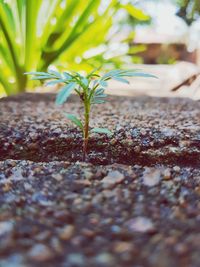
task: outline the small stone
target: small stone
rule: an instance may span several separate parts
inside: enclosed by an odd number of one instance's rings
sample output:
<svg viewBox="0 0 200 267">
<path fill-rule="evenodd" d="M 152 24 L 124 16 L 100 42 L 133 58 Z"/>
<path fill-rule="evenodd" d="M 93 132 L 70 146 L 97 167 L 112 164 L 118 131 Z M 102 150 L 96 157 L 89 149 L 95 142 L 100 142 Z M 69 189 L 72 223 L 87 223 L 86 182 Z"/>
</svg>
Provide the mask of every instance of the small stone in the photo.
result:
<svg viewBox="0 0 200 267">
<path fill-rule="evenodd" d="M 163 174 L 163 178 L 166 180 L 170 180 L 172 177 L 171 176 L 171 172 L 169 168 L 168 168 L 164 170 Z"/>
<path fill-rule="evenodd" d="M 68 225 L 64 227 L 61 231 L 59 235 L 60 239 L 64 240 L 68 240 L 73 236 L 74 232 L 74 230 L 75 230 L 73 225 Z"/>
<path fill-rule="evenodd" d="M 35 238 L 38 242 L 41 242 L 47 240 L 50 236 L 51 235 L 50 231 L 46 230 L 47 231 L 44 231 L 36 235 Z"/>
<path fill-rule="evenodd" d="M 145 168 L 145 170 L 143 176 L 143 184 L 150 187 L 157 185 L 160 182 L 161 178 L 161 171 L 157 169 L 153 168 Z"/>
<path fill-rule="evenodd" d="M 11 167 L 15 167 L 17 164 L 14 160 L 10 160 L 9 163 L 9 164 Z"/>
<path fill-rule="evenodd" d="M 134 152 L 139 153 L 141 151 L 141 147 L 139 146 L 135 146 L 134 148 Z"/>
<path fill-rule="evenodd" d="M 54 215 L 54 219 L 55 217 L 58 221 L 70 224 L 73 223 L 73 216 L 66 210 L 57 210 L 59 211 L 55 211 Z"/>
<path fill-rule="evenodd" d="M 177 244 L 175 247 L 175 251 L 178 255 L 182 256 L 186 254 L 187 254 L 188 250 L 188 247 L 184 244 Z"/>
<path fill-rule="evenodd" d="M 144 136 L 148 133 L 147 132 L 146 130 L 142 128 L 140 132 L 142 136 Z"/>
<path fill-rule="evenodd" d="M 99 254 L 95 257 L 95 262 L 98 264 L 105 266 L 113 266 L 111 265 L 115 264 L 115 260 L 113 256 L 109 253 L 105 253 L 107 252 Z"/>
<path fill-rule="evenodd" d="M 131 251 L 133 248 L 133 244 L 128 242 L 116 242 L 114 245 L 114 251 L 117 253 L 125 253 L 123 252 Z"/>
<path fill-rule="evenodd" d="M 62 131 L 62 129 L 60 128 L 58 128 L 54 130 L 53 133 L 60 134 Z"/>
<path fill-rule="evenodd" d="M 53 254 L 51 250 L 45 245 L 41 244 L 37 244 L 33 246 L 28 253 L 29 258 L 33 260 L 34 261 L 38 262 L 42 262 L 50 260 L 53 258 Z"/>
<path fill-rule="evenodd" d="M 162 129 L 162 132 L 165 136 L 170 137 L 174 135 L 175 133 L 176 132 L 172 129 L 166 127 Z"/>
<path fill-rule="evenodd" d="M 90 171 L 86 169 L 82 172 L 84 172 L 84 177 L 89 180 L 93 177 L 93 173 Z"/>
<path fill-rule="evenodd" d="M 27 267 L 27 264 L 25 264 L 24 259 L 24 257 L 20 254 L 14 253 L 12 254 L 10 255 L 12 256 L 9 256 L 4 259 L 1 258 L 0 261 L 0 266 L 3 267 Z"/>
<path fill-rule="evenodd" d="M 80 180 L 75 181 L 75 182 L 77 185 L 90 186 L 91 184 L 91 182 L 87 179 L 82 180 L 84 179 Z"/>
<path fill-rule="evenodd" d="M 153 223 L 149 218 L 143 217 L 137 217 L 128 221 L 127 225 L 130 231 L 131 230 L 132 232 L 149 233 L 154 232 L 155 230 Z"/>
<path fill-rule="evenodd" d="M 38 174 L 42 172 L 42 167 L 41 167 L 37 166 L 39 167 L 34 168 L 33 172 L 34 170 L 34 174 Z"/>
<path fill-rule="evenodd" d="M 13 229 L 13 223 L 9 221 L 2 221 L 4 222 L 0 222 L 0 237 L 4 235 L 5 234 L 6 234 L 10 233 Z"/>
<path fill-rule="evenodd" d="M 74 266 L 85 266 L 85 262 L 86 260 L 84 255 L 77 253 L 72 253 L 68 255 L 67 259 L 67 263 Z"/>
<path fill-rule="evenodd" d="M 33 188 L 32 189 L 32 185 L 26 182 L 24 184 L 24 189 L 27 191 L 31 192 Z"/>
<path fill-rule="evenodd" d="M 3 192 L 5 192 L 5 193 L 10 191 L 12 188 L 12 183 L 10 181 L 6 181 L 8 182 L 5 182 L 2 188 Z"/>
<path fill-rule="evenodd" d="M 175 172 L 180 172 L 180 170 L 181 170 L 179 166 L 174 166 L 173 169 Z"/>
<path fill-rule="evenodd" d="M 105 187 L 110 187 L 110 186 L 112 187 L 113 185 L 121 183 L 125 178 L 125 176 L 121 173 L 118 171 L 110 171 L 106 177 L 105 176 L 101 182 L 104 184 Z"/>
<path fill-rule="evenodd" d="M 53 174 L 52 176 L 57 182 L 58 180 L 58 182 L 63 180 L 63 176 L 60 174 Z"/>
<path fill-rule="evenodd" d="M 61 242 L 57 237 L 53 237 L 51 240 L 51 247 L 56 251 L 54 252 L 61 253 L 63 252 L 63 248 Z"/>
</svg>

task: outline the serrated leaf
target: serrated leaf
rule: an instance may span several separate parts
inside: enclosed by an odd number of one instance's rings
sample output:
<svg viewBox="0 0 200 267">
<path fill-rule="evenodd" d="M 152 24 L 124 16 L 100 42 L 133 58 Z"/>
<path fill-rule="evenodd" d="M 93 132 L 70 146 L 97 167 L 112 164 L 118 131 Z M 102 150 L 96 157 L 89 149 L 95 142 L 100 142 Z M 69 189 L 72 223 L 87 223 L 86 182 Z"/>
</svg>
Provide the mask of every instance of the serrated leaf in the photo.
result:
<svg viewBox="0 0 200 267">
<path fill-rule="evenodd" d="M 82 130 L 84 129 L 82 128 L 84 128 L 82 123 L 75 115 L 66 113 L 64 111 L 64 115 L 72 122 Z"/>
<path fill-rule="evenodd" d="M 72 92 L 74 89 L 76 85 L 76 83 L 70 83 L 68 84 L 62 88 L 58 94 L 57 95 L 56 100 L 56 104 L 58 105 L 62 105 L 67 100 L 69 96 Z"/>
<path fill-rule="evenodd" d="M 110 136 L 111 134 L 112 136 L 112 132 L 106 128 L 93 128 L 91 131 L 91 132 L 96 133 L 101 133 L 99 134 L 103 133 L 101 134 L 106 134 Z"/>
</svg>

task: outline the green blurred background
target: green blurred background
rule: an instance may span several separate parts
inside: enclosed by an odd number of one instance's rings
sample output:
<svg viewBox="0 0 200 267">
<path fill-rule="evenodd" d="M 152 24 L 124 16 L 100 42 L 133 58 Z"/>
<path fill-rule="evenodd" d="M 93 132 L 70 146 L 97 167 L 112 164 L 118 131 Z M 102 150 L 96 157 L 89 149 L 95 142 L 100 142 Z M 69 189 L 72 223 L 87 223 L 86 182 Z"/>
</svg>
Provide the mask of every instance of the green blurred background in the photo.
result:
<svg viewBox="0 0 200 267">
<path fill-rule="evenodd" d="M 155 56 L 157 60 L 148 62 L 148 57 L 144 53 L 149 46 L 143 41 L 134 42 L 135 38 L 135 29 L 142 27 L 151 27 L 153 15 L 147 8 L 147 2 L 154 4 L 161 1 L 149 0 L 150 1 L 103 0 L 0 0 L 0 95 L 9 95 L 24 92 L 28 87 L 30 91 L 39 83 L 28 80 L 24 72 L 36 70 L 39 71 L 45 71 L 48 67 L 57 68 L 59 71 L 64 69 L 88 72 L 97 67 L 102 67 L 102 69 L 121 68 L 135 63 L 173 63 L 176 59 L 172 54 L 165 52 Z M 189 27 L 196 21 L 200 13 L 200 9 L 199 0 L 195 1 L 183 0 L 167 0 L 176 6 L 176 13 L 185 23 Z"/>
</svg>

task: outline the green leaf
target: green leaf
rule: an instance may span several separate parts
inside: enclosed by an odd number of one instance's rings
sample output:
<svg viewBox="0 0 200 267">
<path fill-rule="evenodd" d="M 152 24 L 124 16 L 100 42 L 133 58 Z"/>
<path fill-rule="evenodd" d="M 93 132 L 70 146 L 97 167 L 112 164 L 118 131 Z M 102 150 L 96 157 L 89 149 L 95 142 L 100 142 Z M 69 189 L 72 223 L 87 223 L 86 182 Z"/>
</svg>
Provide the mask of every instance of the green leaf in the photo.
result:
<svg viewBox="0 0 200 267">
<path fill-rule="evenodd" d="M 59 83 L 63 83 L 64 82 L 63 79 L 59 79 L 57 80 L 50 81 L 46 83 L 45 82 L 45 86 L 50 86 L 55 85 Z"/>
<path fill-rule="evenodd" d="M 46 75 L 47 76 L 43 75 L 41 76 L 35 76 L 30 79 L 33 80 L 39 80 L 46 79 L 50 79 L 53 77 Z"/>
<path fill-rule="evenodd" d="M 153 78 L 157 78 L 157 79 L 159 78 L 154 75 L 146 73 L 138 72 L 133 73 L 129 72 L 127 73 L 126 73 L 120 76 L 133 77 L 140 77 Z"/>
<path fill-rule="evenodd" d="M 93 77 L 97 76 L 95 77 L 101 77 L 99 75 L 95 73 L 95 72 L 99 70 L 101 68 L 97 67 L 99 68 L 96 68 L 90 72 L 87 76 L 87 78 Z"/>
<path fill-rule="evenodd" d="M 99 133 L 102 134 L 100 133 L 104 134 L 108 134 L 106 135 L 111 136 L 113 133 L 109 130 L 106 128 L 94 128 L 90 131 L 95 133 Z"/>
<path fill-rule="evenodd" d="M 34 87 L 35 82 L 29 82 L 29 78 L 23 74 L 26 72 L 37 69 L 41 73 L 32 73 L 32 75 L 42 76 L 46 75 L 42 72 L 47 70 L 49 66 L 53 65 L 59 67 L 66 66 L 77 71 L 81 70 L 90 71 L 92 66 L 101 66 L 104 62 L 101 51 L 99 55 L 90 55 L 89 60 L 85 60 L 85 52 L 98 46 L 104 44 L 107 46 L 107 41 L 106 36 L 112 26 L 113 16 L 118 10 L 117 0 L 112 0 L 99 12 L 102 0 L 95 0 L 81 1 L 69 0 L 65 1 L 61 0 L 0 0 L 0 56 L 1 60 L 0 69 L 0 74 L 1 88 L 10 94 L 25 91 L 27 88 Z M 50 71 L 49 76 L 60 79 L 60 74 Z M 80 63 L 75 62 L 77 55 L 77 50 Z M 10 78 L 14 78 L 15 83 L 9 83 Z M 61 76 L 67 80 L 71 80 L 68 76 L 63 77 L 63 72 Z"/>
<path fill-rule="evenodd" d="M 108 85 L 108 83 L 102 80 L 99 80 L 98 83 L 103 87 L 107 87 Z"/>
<path fill-rule="evenodd" d="M 59 78 L 62 78 L 61 74 L 57 71 L 52 70 L 48 70 L 49 75 L 50 74 L 54 74 L 53 75 Z"/>
<path fill-rule="evenodd" d="M 84 77 L 81 79 L 81 80 L 84 86 L 87 87 L 89 83 L 88 79 Z"/>
<path fill-rule="evenodd" d="M 44 76 L 42 75 L 46 76 L 47 76 L 47 75 L 51 77 L 53 75 L 51 75 L 46 72 L 41 72 L 33 71 L 31 72 L 26 72 L 23 74 L 32 75 Z"/>
<path fill-rule="evenodd" d="M 95 95 L 100 95 L 104 93 L 105 89 L 103 88 L 99 88 L 95 91 Z"/>
<path fill-rule="evenodd" d="M 102 79 L 104 80 L 105 79 L 116 75 L 120 73 L 122 71 L 118 69 L 115 70 L 112 70 L 103 75 Z"/>
<path fill-rule="evenodd" d="M 94 100 L 90 103 L 93 104 L 103 104 L 107 101 L 104 100 L 98 99 L 92 99 Z"/>
<path fill-rule="evenodd" d="M 63 75 L 66 80 L 67 78 L 67 80 L 72 78 L 70 74 L 67 72 L 63 72 Z"/>
<path fill-rule="evenodd" d="M 130 82 L 125 79 L 118 77 L 113 77 L 112 79 L 119 81 L 123 83 L 130 84 L 128 83 Z"/>
<path fill-rule="evenodd" d="M 150 20 L 150 16 L 146 14 L 140 9 L 139 9 L 133 5 L 131 4 L 127 4 L 125 5 L 121 5 L 121 7 L 125 9 L 129 14 L 131 16 L 135 19 L 139 20 L 140 21 L 148 21 Z"/>
<path fill-rule="evenodd" d="M 56 104 L 58 105 L 62 105 L 67 100 L 69 96 L 72 92 L 74 89 L 76 85 L 76 83 L 70 83 L 68 84 L 62 88 L 58 94 L 57 95 L 56 100 Z"/>
<path fill-rule="evenodd" d="M 65 116 L 72 122 L 82 130 L 84 129 L 82 128 L 84 128 L 82 123 L 76 116 L 72 114 L 64 113 Z"/>
</svg>

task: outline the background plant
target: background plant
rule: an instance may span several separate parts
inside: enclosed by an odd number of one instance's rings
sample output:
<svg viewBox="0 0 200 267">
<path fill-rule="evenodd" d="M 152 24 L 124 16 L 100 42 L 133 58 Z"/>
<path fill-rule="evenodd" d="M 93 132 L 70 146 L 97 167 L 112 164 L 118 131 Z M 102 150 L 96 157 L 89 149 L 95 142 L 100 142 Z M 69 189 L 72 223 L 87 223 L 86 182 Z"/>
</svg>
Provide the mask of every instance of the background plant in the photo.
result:
<svg viewBox="0 0 200 267">
<path fill-rule="evenodd" d="M 106 1 L 96 0 L 89 0 L 85 1 L 81 0 L 0 0 L 0 90 L 4 88 L 6 95 L 25 91 L 27 84 L 27 77 L 22 74 L 30 70 L 46 71 L 49 65 L 54 64 L 60 69 L 64 68 L 89 71 L 96 66 L 102 65 L 110 59 L 107 55 L 108 50 L 111 49 L 110 42 L 112 36 L 116 34 L 116 30 L 111 29 L 116 20 L 117 12 L 122 9 L 139 22 L 146 19 L 143 13 L 132 5 L 128 4 L 124 4 L 119 0 L 110 0 Z M 114 56 L 112 61 L 118 68 L 121 64 L 121 60 L 118 56 Z M 117 31 L 121 31 L 118 26 Z"/>
<path fill-rule="evenodd" d="M 176 0 L 178 7 L 177 15 L 183 19 L 186 23 L 189 26 L 200 17 L 200 4 L 199 0 Z"/>
<path fill-rule="evenodd" d="M 81 75 L 77 72 L 72 73 L 63 71 L 65 72 L 60 73 L 56 71 L 50 70 L 47 72 L 30 72 L 25 74 L 35 75 L 32 79 L 37 80 L 50 80 L 45 85 L 54 85 L 58 83 L 63 83 L 65 84 L 61 89 L 57 95 L 56 100 L 56 105 L 61 105 L 65 103 L 70 95 L 73 91 L 79 96 L 80 100 L 83 103 L 84 109 L 83 121 L 79 118 L 72 114 L 65 114 L 66 117 L 78 127 L 79 127 L 83 134 L 83 160 L 85 161 L 87 153 L 88 144 L 89 136 L 90 132 L 103 133 L 109 135 L 113 134 L 106 128 L 96 128 L 90 129 L 90 118 L 91 106 L 97 104 L 101 104 L 105 103 L 107 95 L 105 93 L 105 89 L 108 84 L 107 82 L 112 79 L 125 83 L 129 83 L 129 81 L 123 77 L 156 77 L 153 75 L 141 72 L 137 70 L 122 70 L 118 69 L 110 71 L 102 76 L 98 75 L 95 70 L 90 73 L 86 76 Z"/>
</svg>

